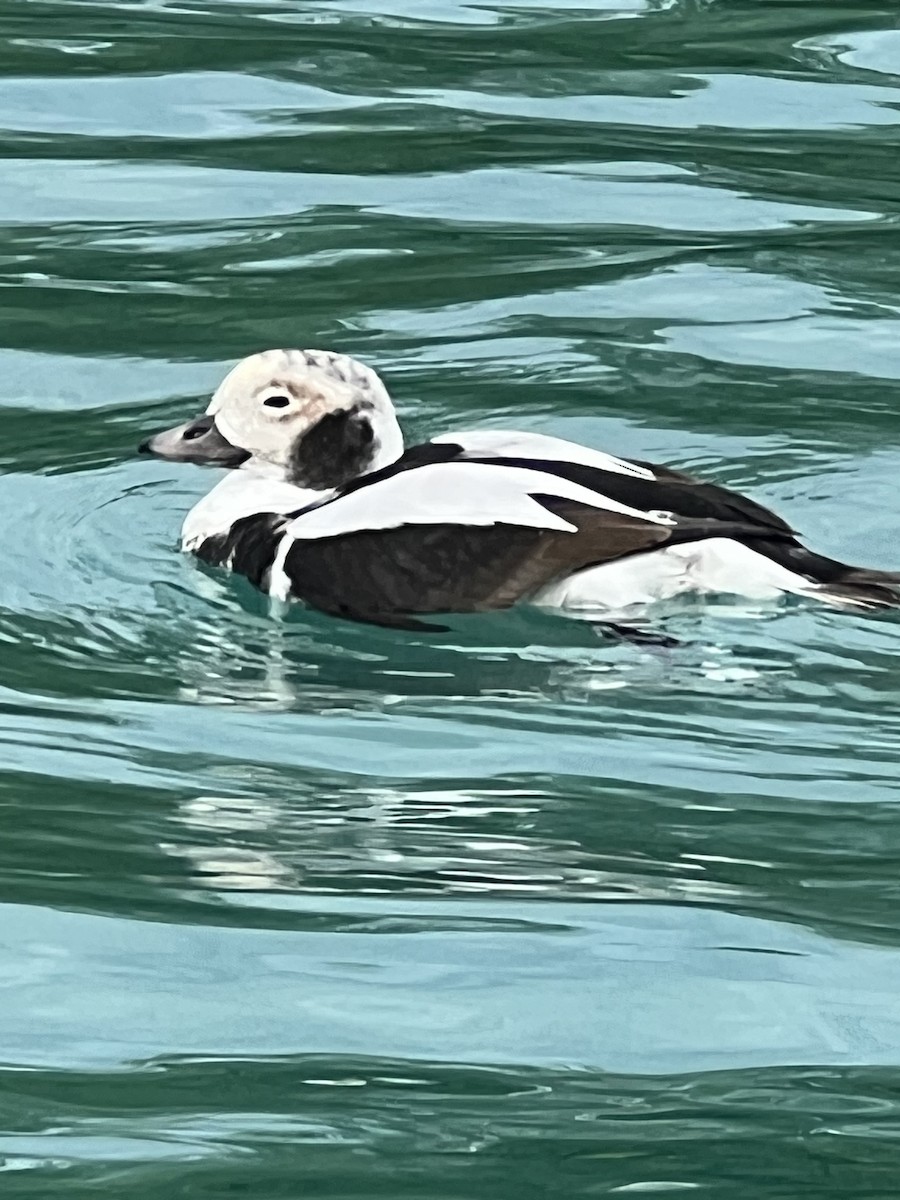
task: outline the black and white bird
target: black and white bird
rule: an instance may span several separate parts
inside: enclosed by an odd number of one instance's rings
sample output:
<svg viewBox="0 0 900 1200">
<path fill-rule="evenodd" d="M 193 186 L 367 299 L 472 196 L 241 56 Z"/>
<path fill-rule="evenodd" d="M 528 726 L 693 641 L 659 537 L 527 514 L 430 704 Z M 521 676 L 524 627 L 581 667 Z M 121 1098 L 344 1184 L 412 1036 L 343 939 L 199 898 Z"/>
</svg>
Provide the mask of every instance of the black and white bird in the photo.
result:
<svg viewBox="0 0 900 1200">
<path fill-rule="evenodd" d="M 167 459 L 229 468 L 228 474 L 187 514 L 181 545 L 205 562 L 235 571 L 275 598 L 298 599 L 328 614 L 400 628 L 422 628 L 418 615 L 501 610 L 522 601 L 601 619 L 624 620 L 653 602 L 688 593 L 728 593 L 761 600 L 792 593 L 849 609 L 874 609 L 900 605 L 900 574 L 852 567 L 806 550 L 785 521 L 749 498 L 666 467 L 628 460 L 542 434 L 499 431 L 448 433 L 406 450 L 390 397 L 376 372 L 350 357 L 325 351 L 269 350 L 242 360 L 218 387 L 204 416 L 151 437 L 140 450 Z"/>
</svg>

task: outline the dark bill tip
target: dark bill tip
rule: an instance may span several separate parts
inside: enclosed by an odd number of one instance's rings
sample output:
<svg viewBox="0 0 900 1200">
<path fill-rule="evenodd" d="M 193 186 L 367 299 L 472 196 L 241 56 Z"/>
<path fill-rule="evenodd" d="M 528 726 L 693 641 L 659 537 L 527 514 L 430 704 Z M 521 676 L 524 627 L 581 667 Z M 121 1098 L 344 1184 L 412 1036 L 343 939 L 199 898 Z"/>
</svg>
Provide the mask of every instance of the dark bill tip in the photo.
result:
<svg viewBox="0 0 900 1200">
<path fill-rule="evenodd" d="M 137 452 L 172 461 L 224 467 L 237 467 L 251 457 L 249 452 L 233 445 L 220 433 L 212 416 L 204 415 L 186 423 L 153 435 L 140 444 Z"/>
</svg>

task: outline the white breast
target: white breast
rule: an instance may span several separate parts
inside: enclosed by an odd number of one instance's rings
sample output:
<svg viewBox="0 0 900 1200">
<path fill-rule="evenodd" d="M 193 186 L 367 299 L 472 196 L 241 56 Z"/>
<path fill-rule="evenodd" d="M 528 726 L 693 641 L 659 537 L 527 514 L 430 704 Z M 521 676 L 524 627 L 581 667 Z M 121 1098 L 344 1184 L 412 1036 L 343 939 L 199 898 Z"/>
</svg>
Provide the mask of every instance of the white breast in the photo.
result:
<svg viewBox="0 0 900 1200">
<path fill-rule="evenodd" d="M 249 470 L 236 470 L 228 473 L 186 516 L 182 529 L 182 550 L 193 551 L 208 537 L 227 534 L 236 521 L 260 513 L 270 512 L 288 514 L 322 498 L 327 494 L 297 487 L 282 480 Z"/>
</svg>

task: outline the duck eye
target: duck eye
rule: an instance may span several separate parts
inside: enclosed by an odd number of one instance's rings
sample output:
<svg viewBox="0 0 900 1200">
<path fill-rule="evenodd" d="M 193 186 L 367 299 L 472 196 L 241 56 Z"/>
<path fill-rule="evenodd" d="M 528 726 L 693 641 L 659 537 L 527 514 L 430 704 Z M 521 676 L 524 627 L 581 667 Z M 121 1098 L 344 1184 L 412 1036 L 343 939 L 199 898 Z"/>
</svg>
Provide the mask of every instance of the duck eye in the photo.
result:
<svg viewBox="0 0 900 1200">
<path fill-rule="evenodd" d="M 266 398 L 263 402 L 264 406 L 275 408 L 287 408 L 290 404 L 290 398 L 283 395 L 274 395 Z"/>
</svg>

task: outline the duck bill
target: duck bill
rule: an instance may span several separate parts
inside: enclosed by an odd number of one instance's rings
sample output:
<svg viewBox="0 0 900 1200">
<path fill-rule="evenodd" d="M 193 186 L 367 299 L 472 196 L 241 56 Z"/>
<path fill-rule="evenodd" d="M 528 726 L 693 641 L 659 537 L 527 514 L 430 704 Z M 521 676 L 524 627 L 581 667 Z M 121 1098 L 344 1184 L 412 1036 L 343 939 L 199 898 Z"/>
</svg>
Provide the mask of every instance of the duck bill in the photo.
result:
<svg viewBox="0 0 900 1200">
<path fill-rule="evenodd" d="M 238 467 L 252 456 L 249 452 L 233 445 L 219 431 L 212 416 L 204 415 L 186 423 L 153 435 L 139 446 L 139 452 L 167 460 L 222 467 Z"/>
</svg>

